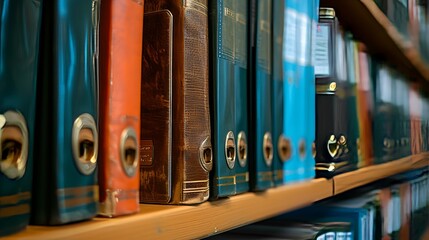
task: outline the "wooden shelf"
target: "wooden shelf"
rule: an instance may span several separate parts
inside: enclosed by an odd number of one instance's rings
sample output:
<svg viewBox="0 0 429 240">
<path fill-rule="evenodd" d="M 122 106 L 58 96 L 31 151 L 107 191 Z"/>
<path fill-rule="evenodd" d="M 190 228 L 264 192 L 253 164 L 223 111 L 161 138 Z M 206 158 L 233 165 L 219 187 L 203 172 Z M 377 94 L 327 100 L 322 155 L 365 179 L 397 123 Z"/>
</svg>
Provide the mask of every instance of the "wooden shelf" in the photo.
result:
<svg viewBox="0 0 429 240">
<path fill-rule="evenodd" d="M 13 235 L 6 239 L 99 239 L 112 238 L 122 239 L 126 234 L 126 239 L 191 239 L 200 238 L 274 216 L 282 213 L 308 205 L 316 201 L 332 196 L 332 180 L 316 179 L 308 182 L 274 188 L 260 193 L 246 193 L 226 199 L 205 203 L 193 206 L 173 206 L 142 204 L 140 214 L 110 219 L 104 218 L 96 218 L 91 221 L 56 227 L 49 227 L 29 226 L 26 231 Z"/>
<path fill-rule="evenodd" d="M 406 41 L 403 37 L 376 4 L 373 0 L 321 0 L 321 6 L 330 7 L 334 8 L 341 24 L 347 29 L 351 31 L 355 37 L 364 43 L 368 49 L 370 53 L 378 56 L 389 62 L 392 66 L 407 76 L 409 81 L 414 83 L 427 93 L 429 92 L 429 69 L 428 64 L 423 61 L 418 51 L 412 45 L 410 41 Z"/>
<path fill-rule="evenodd" d="M 283 186 L 256 193 L 247 193 L 215 201 L 192 206 L 176 206 L 145 204 L 140 205 L 141 209 L 139 214 L 109 219 L 110 218 L 96 218 L 90 221 L 54 227 L 29 226 L 26 231 L 10 236 L 4 239 L 95 239 L 116 238 L 121 239 L 125 234 L 127 239 L 194 239 L 208 236 L 257 221 L 269 218 L 273 216 L 309 205 L 315 202 L 369 183 L 400 173 L 429 166 L 429 152 L 415 155 L 387 163 L 364 168 L 337 176 L 332 179 L 317 179 L 307 182 Z"/>
<path fill-rule="evenodd" d="M 429 166 L 429 153 L 422 153 L 420 154 L 414 155 L 383 164 L 375 165 L 363 168 L 336 176 L 333 178 L 334 182 L 334 190 L 333 188 L 334 196 L 341 193 L 367 184 L 396 174 Z"/>
</svg>

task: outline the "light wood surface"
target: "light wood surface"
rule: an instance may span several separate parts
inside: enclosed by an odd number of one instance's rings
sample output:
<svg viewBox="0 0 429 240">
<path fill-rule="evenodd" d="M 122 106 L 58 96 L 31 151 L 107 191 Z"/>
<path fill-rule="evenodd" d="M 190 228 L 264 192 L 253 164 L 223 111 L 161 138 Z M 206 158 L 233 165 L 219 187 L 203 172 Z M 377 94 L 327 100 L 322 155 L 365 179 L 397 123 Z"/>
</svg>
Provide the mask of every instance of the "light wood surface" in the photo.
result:
<svg viewBox="0 0 429 240">
<path fill-rule="evenodd" d="M 378 180 L 400 173 L 425 167 L 429 166 L 429 153 L 423 153 L 414 155 L 386 163 L 367 167 L 359 169 L 358 170 L 342 174 L 334 177 L 334 189 L 333 191 L 335 195 Z"/>
<path fill-rule="evenodd" d="M 141 210 L 139 214 L 112 219 L 96 218 L 91 221 L 57 227 L 49 227 L 29 226 L 26 231 L 13 235 L 7 239 L 135 239 L 187 239 L 200 238 L 274 216 L 278 214 L 302 207 L 332 195 L 332 180 L 316 179 L 309 182 L 275 188 L 259 193 L 247 193 L 225 199 L 193 206 L 172 206 L 141 204 Z"/>
<path fill-rule="evenodd" d="M 409 81 L 417 84 L 424 91 L 429 92 L 429 68 L 428 64 L 424 62 L 416 48 L 412 45 L 410 41 L 403 37 L 382 11 L 381 11 L 373 0 L 321 0 L 321 6 L 330 7 L 334 8 L 341 24 L 353 33 L 354 37 L 363 42 L 371 54 L 379 57 L 385 60 L 394 68 L 398 70 L 406 76 Z"/>
</svg>

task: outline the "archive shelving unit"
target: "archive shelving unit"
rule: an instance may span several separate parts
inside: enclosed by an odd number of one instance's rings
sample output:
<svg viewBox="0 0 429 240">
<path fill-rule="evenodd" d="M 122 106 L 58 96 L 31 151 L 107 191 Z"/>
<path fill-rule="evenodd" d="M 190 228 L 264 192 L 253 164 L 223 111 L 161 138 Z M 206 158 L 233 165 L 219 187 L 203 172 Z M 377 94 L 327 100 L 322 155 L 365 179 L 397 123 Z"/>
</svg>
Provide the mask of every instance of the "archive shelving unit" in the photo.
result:
<svg viewBox="0 0 429 240">
<path fill-rule="evenodd" d="M 306 182 L 282 186 L 256 193 L 251 192 L 223 199 L 190 206 L 181 206 L 146 204 L 140 204 L 140 213 L 116 218 L 104 218 L 98 217 L 88 221 L 60 226 L 47 227 L 43 226 L 30 226 L 24 231 L 7 237 L 4 239 L 109 239 L 113 238 L 140 239 L 192 239 L 205 237 L 268 218 L 299 208 L 381 179 L 408 171 L 424 168 L 429 168 L 429 151 L 382 164 L 363 168 L 336 176 L 331 179 L 316 179 Z M 429 92 L 429 70 L 414 47 L 404 40 L 395 28 L 372 0 L 321 0 L 321 6 L 333 6 L 341 22 L 359 39 L 364 42 L 371 53 L 381 56 L 407 76 L 409 80 Z"/>
</svg>

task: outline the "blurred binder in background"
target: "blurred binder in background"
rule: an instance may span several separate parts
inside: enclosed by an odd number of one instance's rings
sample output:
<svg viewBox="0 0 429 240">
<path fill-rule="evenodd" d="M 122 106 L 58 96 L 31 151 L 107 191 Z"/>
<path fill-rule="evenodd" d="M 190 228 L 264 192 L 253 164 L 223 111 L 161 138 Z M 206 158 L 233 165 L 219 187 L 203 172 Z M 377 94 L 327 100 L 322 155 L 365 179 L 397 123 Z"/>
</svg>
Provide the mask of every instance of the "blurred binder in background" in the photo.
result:
<svg viewBox="0 0 429 240">
<path fill-rule="evenodd" d="M 357 159 L 351 157 L 355 149 L 351 148 L 356 145 L 350 143 L 349 129 L 349 117 L 354 117 L 348 115 L 348 93 L 349 84 L 347 79 L 346 56 L 345 52 L 346 48 L 344 38 L 344 33 L 340 26 L 336 17 L 334 9 L 330 8 L 320 8 L 320 16 L 319 23 L 317 28 L 315 53 L 316 95 L 316 147 L 317 151 L 316 158 L 316 175 L 319 177 L 331 177 L 338 174 L 356 169 L 357 165 Z"/>
</svg>

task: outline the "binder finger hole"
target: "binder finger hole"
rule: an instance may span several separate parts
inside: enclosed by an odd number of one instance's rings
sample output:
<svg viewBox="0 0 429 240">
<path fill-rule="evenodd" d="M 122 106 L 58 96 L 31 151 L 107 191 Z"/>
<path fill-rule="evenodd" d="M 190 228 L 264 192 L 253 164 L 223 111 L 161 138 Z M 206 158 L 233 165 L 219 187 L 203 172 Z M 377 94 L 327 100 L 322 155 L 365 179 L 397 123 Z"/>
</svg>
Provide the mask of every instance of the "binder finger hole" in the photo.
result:
<svg viewBox="0 0 429 240">
<path fill-rule="evenodd" d="M 237 143 L 238 147 L 238 157 L 239 163 L 241 167 L 245 167 L 246 166 L 247 156 L 247 141 L 246 136 L 244 131 L 241 131 L 238 135 Z"/>
<path fill-rule="evenodd" d="M 290 140 L 285 138 L 283 134 L 279 136 L 278 141 L 277 148 L 278 146 L 278 153 L 280 160 L 284 162 L 291 158 L 291 153 Z"/>
<path fill-rule="evenodd" d="M 300 158 L 303 159 L 305 158 L 306 154 L 306 145 L 304 140 L 301 140 L 299 144 L 298 150 Z"/>
<path fill-rule="evenodd" d="M 211 162 L 212 153 L 210 148 L 205 148 L 207 149 L 204 149 L 203 153 L 204 157 L 203 157 L 205 164 L 210 164 Z"/>
<path fill-rule="evenodd" d="M 0 167 L 2 173 L 7 177 L 11 179 L 18 179 L 24 175 L 27 161 L 28 149 L 28 132 L 24 118 L 21 114 L 13 111 L 7 111 L 4 115 L 0 115 L 2 118 L 2 123 L 0 127 L 0 148 L 1 152 Z"/>
<path fill-rule="evenodd" d="M 92 132 L 91 129 L 85 128 L 79 132 L 79 159 L 84 162 L 90 162 L 94 154 L 94 137 Z"/>
<path fill-rule="evenodd" d="M 138 160 L 138 156 L 137 149 L 138 147 L 136 133 L 134 129 L 132 128 L 128 128 L 123 131 L 121 135 L 120 154 L 123 168 L 126 174 L 130 177 L 134 176 L 137 170 Z"/>
<path fill-rule="evenodd" d="M 72 134 L 72 146 L 73 154 L 78 170 L 85 175 L 91 174 L 95 169 L 97 160 L 98 150 L 98 135 L 93 117 L 86 113 L 79 116 L 75 121 L 73 125 Z"/>
<path fill-rule="evenodd" d="M 314 141 L 312 144 L 312 158 L 315 158 L 317 154 L 316 144 Z"/>
<path fill-rule="evenodd" d="M 267 133 L 264 134 L 263 147 L 263 152 L 265 161 L 267 165 L 267 166 L 271 166 L 273 155 L 273 147 L 271 134 L 267 132 Z"/>
<path fill-rule="evenodd" d="M 207 172 L 211 170 L 212 168 L 213 160 L 212 146 L 210 141 L 210 137 L 206 137 L 204 141 L 201 144 L 199 149 L 199 153 L 200 163 L 202 166 Z"/>
<path fill-rule="evenodd" d="M 232 131 L 229 131 L 227 134 L 225 142 L 225 154 L 227 165 L 230 169 L 233 169 L 235 164 L 236 151 L 235 144 L 235 140 L 234 135 Z"/>
</svg>

